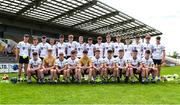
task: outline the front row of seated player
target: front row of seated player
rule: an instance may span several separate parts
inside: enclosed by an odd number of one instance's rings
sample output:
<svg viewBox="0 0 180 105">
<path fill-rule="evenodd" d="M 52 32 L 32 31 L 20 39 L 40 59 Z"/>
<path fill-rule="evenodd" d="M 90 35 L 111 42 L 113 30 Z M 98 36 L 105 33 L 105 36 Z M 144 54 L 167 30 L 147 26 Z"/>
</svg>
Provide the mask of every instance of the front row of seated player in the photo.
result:
<svg viewBox="0 0 180 105">
<path fill-rule="evenodd" d="M 119 57 L 115 58 L 113 56 L 113 51 L 111 50 L 108 51 L 108 56 L 105 58 L 101 58 L 100 55 L 100 51 L 98 50 L 95 51 L 95 55 L 91 60 L 88 56 L 88 52 L 87 51 L 83 51 L 83 56 L 79 60 L 76 56 L 76 51 L 72 51 L 71 53 L 71 57 L 66 60 L 63 53 L 60 53 L 58 59 L 55 59 L 52 55 L 52 50 L 48 48 L 48 55 L 44 58 L 43 63 L 36 52 L 33 53 L 33 57 L 34 58 L 30 59 L 27 71 L 28 77 L 28 83 L 31 83 L 31 76 L 33 75 L 37 75 L 38 81 L 40 83 L 45 83 L 44 75 L 48 75 L 49 77 L 49 82 L 53 82 L 57 83 L 60 79 L 60 75 L 63 75 L 63 78 L 64 82 L 70 82 L 71 80 L 75 80 L 75 82 L 81 83 L 82 78 L 81 77 L 85 75 L 88 75 L 88 81 L 89 83 L 96 82 L 98 76 L 99 74 L 101 83 L 105 83 L 110 81 L 108 80 L 110 80 L 114 82 L 119 82 L 122 80 L 122 76 L 124 76 L 124 81 L 127 82 L 130 80 L 134 84 L 135 80 L 134 76 L 138 76 L 135 74 L 138 74 L 139 78 L 139 80 L 143 83 L 149 82 L 149 76 L 151 73 L 152 77 L 151 81 L 155 83 L 155 78 L 157 74 L 157 69 L 154 64 L 152 59 L 151 58 L 151 53 L 148 49 L 146 52 L 144 58 L 140 59 L 137 56 L 137 50 L 133 50 L 132 53 L 132 57 L 130 58 L 124 58 L 124 50 L 119 50 Z"/>
</svg>

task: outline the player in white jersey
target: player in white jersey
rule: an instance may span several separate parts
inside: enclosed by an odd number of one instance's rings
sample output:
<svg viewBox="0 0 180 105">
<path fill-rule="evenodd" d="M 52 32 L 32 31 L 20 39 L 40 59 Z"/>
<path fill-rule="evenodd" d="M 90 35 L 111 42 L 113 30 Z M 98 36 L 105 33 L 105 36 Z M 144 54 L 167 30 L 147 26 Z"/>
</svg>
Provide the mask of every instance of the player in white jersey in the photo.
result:
<svg viewBox="0 0 180 105">
<path fill-rule="evenodd" d="M 129 37 L 126 37 L 125 41 L 124 50 L 124 55 L 125 59 L 130 59 L 131 57 L 131 53 L 132 52 L 131 43 L 130 45 L 131 41 Z"/>
<path fill-rule="evenodd" d="M 58 54 L 59 55 L 61 53 L 63 53 L 66 58 L 66 43 L 64 41 L 64 35 L 60 35 L 59 38 L 59 42 L 57 42 L 56 47 Z"/>
<path fill-rule="evenodd" d="M 103 59 L 101 55 L 100 57 L 100 50 L 96 50 L 95 52 L 95 56 L 92 58 L 93 68 L 94 70 L 92 71 L 95 71 L 93 75 L 95 81 L 97 76 L 99 73 L 100 75 L 100 79 L 102 83 L 103 79 L 102 80 L 103 75 L 102 67 Z"/>
<path fill-rule="evenodd" d="M 164 63 L 165 63 L 165 47 L 160 43 L 161 37 L 157 36 L 159 37 L 156 37 L 156 44 L 154 45 L 153 46 L 152 56 L 154 63 L 156 66 L 158 70 L 158 81 L 160 81 L 160 76 L 161 64 Z"/>
<path fill-rule="evenodd" d="M 93 39 L 91 38 L 92 37 L 88 38 L 88 43 L 86 45 L 86 50 L 88 51 L 88 55 L 91 59 L 94 55 L 95 47 L 93 43 Z"/>
<path fill-rule="evenodd" d="M 28 43 L 29 39 L 29 35 L 27 34 L 24 35 L 24 40 L 18 43 L 17 45 L 16 54 L 16 58 L 14 59 L 18 60 L 19 58 L 19 64 L 18 79 L 19 83 L 20 82 L 21 74 L 23 65 L 24 63 L 24 79 L 26 82 L 27 71 L 27 67 L 29 62 L 30 48 L 30 44 Z"/>
<path fill-rule="evenodd" d="M 112 36 L 108 35 L 106 37 L 106 42 L 104 44 L 104 57 L 107 57 L 107 51 L 109 50 L 113 50 L 111 51 L 115 50 L 113 48 L 113 43 L 111 41 L 111 37 Z"/>
<path fill-rule="evenodd" d="M 141 43 L 140 40 L 140 36 L 137 35 L 135 38 L 135 42 L 131 45 L 131 49 L 133 50 L 137 50 L 138 52 L 137 58 L 138 57 L 140 60 L 142 57 L 142 49 L 143 51 L 142 47 L 143 48 Z"/>
<path fill-rule="evenodd" d="M 42 36 L 42 40 L 41 38 L 42 42 L 38 44 L 39 49 L 40 53 L 40 58 L 43 60 L 46 55 L 47 57 L 47 51 L 49 47 L 50 49 L 50 44 L 46 42 L 47 38 L 46 40 L 46 36 Z"/>
<path fill-rule="evenodd" d="M 118 57 L 119 53 L 118 55 L 119 51 L 120 50 L 124 50 L 124 45 L 121 41 L 121 37 L 119 36 L 120 35 L 116 36 L 116 41 L 113 46 L 114 46 L 114 56 L 115 58 Z"/>
<path fill-rule="evenodd" d="M 117 81 L 116 80 L 117 74 L 116 76 L 117 72 L 117 69 L 113 69 L 115 68 L 115 60 L 113 56 L 113 51 L 112 50 L 108 50 L 107 55 L 106 59 L 105 57 L 104 59 L 106 63 L 106 67 L 107 69 L 105 77 L 106 75 L 106 82 L 108 82 L 108 73 L 110 76 L 111 74 L 113 78 L 113 82 Z"/>
<path fill-rule="evenodd" d="M 37 37 L 33 37 L 33 43 L 30 48 L 30 58 L 34 57 L 32 56 L 33 52 L 35 52 L 39 53 L 38 42 L 38 38 Z"/>
<path fill-rule="evenodd" d="M 31 77 L 33 75 L 39 76 L 38 77 L 38 81 L 40 79 L 39 70 L 41 69 L 42 63 L 41 59 L 39 57 L 37 52 L 33 52 L 32 57 L 29 62 L 27 70 L 28 80 L 27 82 L 30 83 L 32 82 Z"/>
<path fill-rule="evenodd" d="M 127 64 L 126 62 L 126 75 L 125 82 L 129 82 L 128 81 L 129 76 L 131 78 L 131 82 L 134 83 L 135 83 L 134 76 L 134 74 L 141 74 L 141 67 L 140 65 L 141 61 L 142 60 L 137 57 L 138 51 L 137 50 L 133 50 L 132 53 L 132 57 L 130 59 L 126 60 Z"/>
<path fill-rule="evenodd" d="M 60 75 L 63 74 L 63 79 L 67 82 L 68 81 L 67 76 L 67 74 L 70 74 L 68 72 L 70 71 L 67 71 L 67 61 L 64 57 L 64 53 L 62 51 L 59 55 L 59 57 L 60 58 L 56 59 L 55 64 L 56 68 L 55 66 L 57 72 L 56 73 L 55 75 L 54 73 L 55 79 L 56 80 L 60 81 Z M 58 75 L 58 79 L 57 77 Z"/>
<path fill-rule="evenodd" d="M 146 50 L 144 58 L 143 57 L 141 61 L 142 69 L 142 83 L 147 82 L 145 83 L 149 82 L 149 75 L 151 72 L 152 76 L 152 82 L 154 83 L 155 82 L 155 78 L 157 74 L 157 68 L 155 66 L 153 61 L 151 57 L 151 53 L 150 50 Z M 146 81 L 145 79 L 146 77 Z"/>
<path fill-rule="evenodd" d="M 115 68 L 119 69 L 117 71 L 117 79 L 119 83 L 122 77 L 122 74 L 125 74 L 126 69 L 125 68 L 126 61 L 124 57 L 124 51 L 125 50 L 121 49 L 120 48 L 118 57 L 114 58 L 116 59 L 115 62 L 116 63 Z"/>
<path fill-rule="evenodd" d="M 67 57 L 68 59 L 71 55 L 71 51 L 73 50 L 77 50 L 76 46 L 77 48 L 77 42 L 72 40 L 75 38 L 74 37 L 73 35 L 69 35 L 68 37 L 68 41 L 66 45 L 67 51 Z"/>
<path fill-rule="evenodd" d="M 57 51 L 56 49 L 55 40 L 54 39 L 50 39 L 50 47 L 52 50 L 52 54 L 56 59 L 57 55 Z"/>
<path fill-rule="evenodd" d="M 71 52 L 71 57 L 67 59 L 68 67 L 67 77 L 69 80 L 71 74 L 72 80 L 77 79 L 78 75 L 81 70 L 78 68 L 79 60 L 76 56 L 76 52 L 77 51 L 73 50 Z"/>
<path fill-rule="evenodd" d="M 99 42 L 95 44 L 95 48 L 96 50 L 100 50 L 100 57 L 103 57 L 104 55 L 104 43 L 102 43 L 102 37 L 100 35 L 97 39 L 97 42 Z"/>
<path fill-rule="evenodd" d="M 142 45 L 142 51 L 143 49 L 142 53 L 142 57 L 144 57 L 146 50 L 149 50 L 151 53 L 152 55 L 153 46 L 154 45 L 150 43 L 151 36 L 150 35 L 146 35 L 145 40 L 145 41 Z"/>
<path fill-rule="evenodd" d="M 83 52 L 85 49 L 86 44 L 83 42 L 83 36 L 79 36 L 79 43 L 77 43 L 77 56 L 80 60 L 81 56 L 82 58 Z"/>
</svg>

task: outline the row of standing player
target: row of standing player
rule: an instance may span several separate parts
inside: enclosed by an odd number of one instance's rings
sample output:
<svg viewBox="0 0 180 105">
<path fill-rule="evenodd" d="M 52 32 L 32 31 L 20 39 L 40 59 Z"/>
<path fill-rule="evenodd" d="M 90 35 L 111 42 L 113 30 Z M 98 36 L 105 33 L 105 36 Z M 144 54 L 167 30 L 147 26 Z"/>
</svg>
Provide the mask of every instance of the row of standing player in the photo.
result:
<svg viewBox="0 0 180 105">
<path fill-rule="evenodd" d="M 96 49 L 100 50 L 100 55 L 101 57 L 105 57 L 106 54 L 107 56 L 107 51 L 109 50 L 113 50 L 114 52 L 114 54 L 113 54 L 115 57 L 118 56 L 118 51 L 123 49 L 125 52 L 124 57 L 126 58 L 130 58 L 132 50 L 137 50 L 138 52 L 138 58 L 140 58 L 144 56 L 146 50 L 150 50 L 152 54 L 152 58 L 153 58 L 155 64 L 158 65 L 159 70 L 158 71 L 160 71 L 160 65 L 165 59 L 165 48 L 160 42 L 160 37 L 157 37 L 157 41 L 154 45 L 150 43 L 150 38 L 152 38 L 148 35 L 144 38 L 146 39 L 145 43 L 140 43 L 140 37 L 138 36 L 137 35 L 135 43 L 131 44 L 130 43 L 130 39 L 128 38 L 125 39 L 126 44 L 121 43 L 121 39 L 120 36 L 117 36 L 116 38 L 117 42 L 113 43 L 111 41 L 111 36 L 109 35 L 106 36 L 106 41 L 108 42 L 102 43 L 102 37 L 98 37 L 97 39 L 98 43 L 94 45 L 93 46 L 92 39 L 93 38 L 88 38 L 88 42 L 87 44 L 83 43 L 83 38 L 81 35 L 79 38 L 79 43 L 78 43 L 75 41 L 73 41 L 73 35 L 69 35 L 68 38 L 69 42 L 65 43 L 64 40 L 64 36 L 62 35 L 60 35 L 58 43 L 54 44 L 54 40 L 50 40 L 50 44 L 49 45 L 46 41 L 46 36 L 42 36 L 42 42 L 38 44 L 38 40 L 37 38 L 33 38 L 33 44 L 31 45 L 28 43 L 29 35 L 25 34 L 27 35 L 24 35 L 24 40 L 18 43 L 17 47 L 19 51 L 20 52 L 16 54 L 16 58 L 17 60 L 20 55 L 19 61 L 20 65 L 19 66 L 20 69 L 22 69 L 22 64 L 25 63 L 25 68 L 27 68 L 27 67 L 26 63 L 29 61 L 25 60 L 29 58 L 29 54 L 31 58 L 33 52 L 37 52 L 40 54 L 40 58 L 44 59 L 43 58 L 47 55 L 47 49 L 50 48 L 52 49 L 53 53 L 54 56 L 58 55 L 62 52 L 65 56 L 69 57 L 72 50 L 76 50 L 77 52 L 77 57 L 81 57 L 82 55 L 83 50 L 88 50 L 88 56 L 92 58 L 94 56 L 94 52 Z M 158 74 L 159 79 L 160 77 L 160 72 Z M 19 78 L 21 74 L 19 71 Z"/>
</svg>

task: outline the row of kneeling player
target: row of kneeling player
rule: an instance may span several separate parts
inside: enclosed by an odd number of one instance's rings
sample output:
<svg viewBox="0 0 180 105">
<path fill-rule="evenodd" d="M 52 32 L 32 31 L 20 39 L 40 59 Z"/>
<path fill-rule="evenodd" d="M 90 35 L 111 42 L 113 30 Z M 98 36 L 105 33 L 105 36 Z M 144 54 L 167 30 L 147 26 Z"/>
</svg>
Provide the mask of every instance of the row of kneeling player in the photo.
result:
<svg viewBox="0 0 180 105">
<path fill-rule="evenodd" d="M 156 82 L 157 69 L 153 62 L 152 58 L 150 56 L 150 52 L 148 49 L 145 53 L 145 57 L 141 59 L 140 60 L 137 56 L 137 50 L 133 50 L 132 57 L 133 58 L 127 58 L 129 59 L 124 58 L 124 50 L 119 50 L 119 56 L 115 59 L 112 55 L 112 50 L 108 50 L 108 56 L 105 58 L 101 58 L 100 55 L 100 51 L 98 50 L 95 51 L 95 56 L 92 58 L 88 57 L 88 51 L 86 50 L 83 51 L 83 55 L 79 60 L 76 56 L 76 51 L 73 50 L 71 53 L 71 57 L 67 59 L 64 58 L 64 54 L 62 53 L 59 54 L 59 58 L 55 59 L 52 55 L 52 50 L 48 48 L 48 55 L 41 62 L 41 60 L 38 56 L 37 52 L 33 52 L 33 57 L 34 58 L 30 59 L 27 71 L 28 77 L 28 83 L 31 83 L 31 76 L 36 74 L 38 79 L 39 84 L 40 83 L 45 83 L 44 75 L 48 75 L 49 77 L 49 82 L 56 82 L 60 81 L 60 75 L 63 75 L 63 81 L 67 82 L 71 82 L 73 80 L 79 83 L 81 83 L 82 77 L 84 77 L 84 75 L 88 75 L 88 81 L 89 83 L 96 82 L 99 75 L 101 83 L 105 82 L 109 82 L 110 80 L 114 82 L 118 82 L 121 81 L 123 75 L 125 77 L 124 81 L 127 82 L 130 80 L 133 84 L 135 82 L 135 78 L 133 77 L 137 77 L 143 83 L 149 82 L 149 76 L 151 73 L 152 77 L 151 82 Z"/>
</svg>

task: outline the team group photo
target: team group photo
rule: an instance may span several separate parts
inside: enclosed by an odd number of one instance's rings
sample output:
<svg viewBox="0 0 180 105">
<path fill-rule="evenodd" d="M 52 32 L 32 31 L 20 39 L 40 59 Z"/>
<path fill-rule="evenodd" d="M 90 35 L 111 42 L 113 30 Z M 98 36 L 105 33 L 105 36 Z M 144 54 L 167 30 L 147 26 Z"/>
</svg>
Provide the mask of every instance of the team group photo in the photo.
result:
<svg viewBox="0 0 180 105">
<path fill-rule="evenodd" d="M 16 104 L 48 104 L 77 104 L 75 105 L 83 104 L 92 105 L 101 104 L 101 105 L 112 104 L 118 105 L 125 104 L 157 105 L 168 104 L 180 104 L 180 97 L 179 93 L 180 87 L 180 50 L 179 43 L 180 11 L 179 0 L 89 0 L 0 0 L 0 105 L 7 104 L 11 105 Z"/>
<path fill-rule="evenodd" d="M 40 43 L 37 37 L 33 37 L 33 44 L 28 43 L 29 35 L 25 34 L 22 41 L 17 44 L 17 51 L 16 58 L 19 62 L 18 82 L 22 81 L 21 74 L 23 68 L 24 70 L 24 76 L 23 80 L 27 81 L 28 84 L 32 82 L 31 76 L 36 75 L 38 83 L 45 83 L 45 75 L 49 75 L 47 78 L 49 83 L 56 83 L 60 82 L 62 76 L 62 81 L 68 83 L 73 81 L 76 82 L 81 83 L 83 78 L 84 80 L 87 74 L 88 83 L 96 83 L 99 78 L 101 83 L 114 82 L 120 82 L 123 76 L 123 80 L 126 84 L 129 80 L 131 83 L 135 83 L 135 76 L 142 84 L 146 83 L 160 81 L 160 71 L 161 65 L 165 59 L 165 48 L 160 42 L 162 37 L 156 37 L 156 43 L 153 45 L 150 41 L 151 37 L 150 35 L 146 35 L 144 43 L 141 43 L 141 38 L 139 35 L 135 36 L 135 43 L 128 37 L 125 38 L 125 43 L 123 43 L 120 35 L 115 36 L 115 42 L 111 42 L 111 36 L 106 34 L 106 42 L 102 42 L 102 36 L 97 37 L 97 43 L 93 45 L 93 40 L 90 36 L 87 41 L 88 42 L 84 42 L 83 36 L 79 36 L 78 42 L 73 40 L 74 36 L 72 35 L 68 35 L 68 42 L 64 42 L 64 35 L 60 35 L 56 43 L 54 39 L 50 39 L 48 44 L 46 36 L 42 36 Z"/>
</svg>

